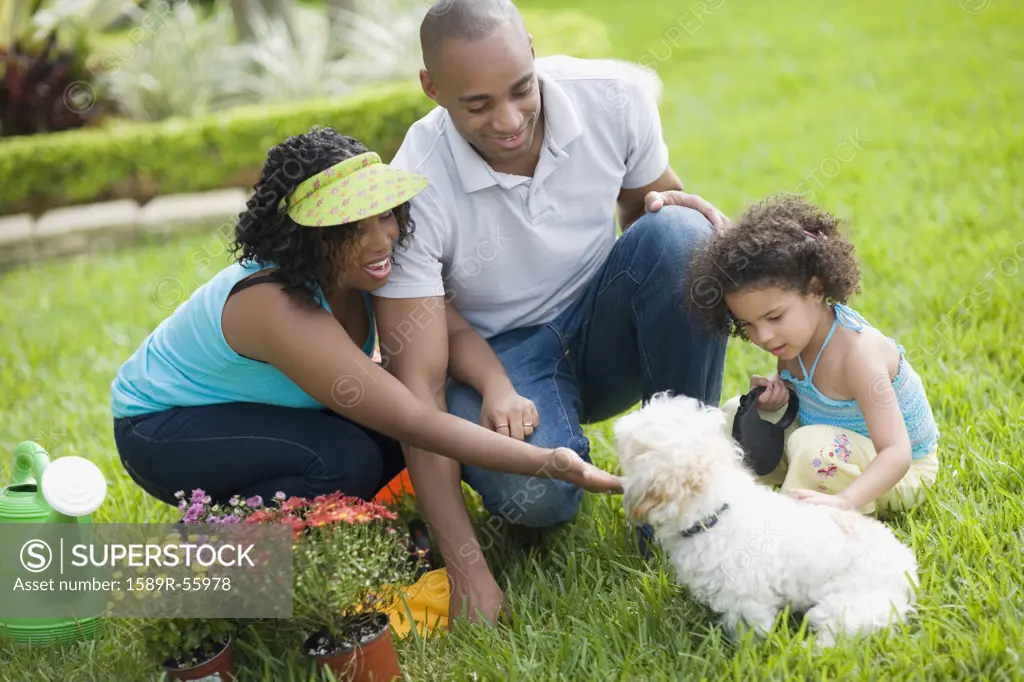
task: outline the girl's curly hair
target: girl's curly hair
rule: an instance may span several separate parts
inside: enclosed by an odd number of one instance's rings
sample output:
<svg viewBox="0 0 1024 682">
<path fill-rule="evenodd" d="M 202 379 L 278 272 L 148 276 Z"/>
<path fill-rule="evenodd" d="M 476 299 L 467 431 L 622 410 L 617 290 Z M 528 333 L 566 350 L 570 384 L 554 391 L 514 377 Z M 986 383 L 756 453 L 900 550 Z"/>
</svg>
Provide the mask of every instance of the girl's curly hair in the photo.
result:
<svg viewBox="0 0 1024 682">
<path fill-rule="evenodd" d="M 338 279 L 359 233 L 359 222 L 334 226 L 308 227 L 297 224 L 286 213 L 278 209 L 279 202 L 293 191 L 302 181 L 344 160 L 369 151 L 362 143 L 353 138 L 342 135 L 330 128 L 313 127 L 309 132 L 290 137 L 269 150 L 260 178 L 237 223 L 232 250 L 238 262 L 249 260 L 265 265 L 273 264 L 277 269 L 277 276 L 285 291 L 308 301 L 313 301 L 316 287 L 326 290 Z M 393 209 L 399 225 L 399 244 L 403 244 L 415 229 L 407 202 Z"/>
<path fill-rule="evenodd" d="M 732 315 L 725 302 L 725 295 L 742 290 L 775 286 L 805 294 L 809 294 L 812 277 L 818 277 L 826 299 L 842 303 L 859 291 L 859 267 L 854 254 L 854 247 L 840 232 L 840 221 L 799 195 L 779 194 L 749 208 L 732 228 L 717 236 L 696 253 L 687 277 L 686 294 L 690 309 L 714 333 L 727 333 L 747 340 L 743 326 Z"/>
</svg>

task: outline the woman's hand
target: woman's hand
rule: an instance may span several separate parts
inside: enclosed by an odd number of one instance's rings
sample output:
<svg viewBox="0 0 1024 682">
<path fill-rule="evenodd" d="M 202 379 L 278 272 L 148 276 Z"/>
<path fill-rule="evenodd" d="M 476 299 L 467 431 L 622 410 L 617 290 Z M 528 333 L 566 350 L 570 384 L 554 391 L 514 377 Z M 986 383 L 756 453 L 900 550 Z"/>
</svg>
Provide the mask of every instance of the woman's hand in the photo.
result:
<svg viewBox="0 0 1024 682">
<path fill-rule="evenodd" d="M 851 510 L 853 508 L 845 497 L 838 495 L 825 494 L 817 491 L 802 489 L 795 489 L 787 492 L 790 496 L 800 501 L 818 505 L 831 507 L 843 510 Z"/>
<path fill-rule="evenodd" d="M 562 447 L 552 451 L 551 460 L 551 467 L 546 467 L 545 471 L 555 470 L 554 476 L 593 493 L 602 493 L 621 494 L 623 490 L 622 483 L 619 477 L 604 471 L 582 459 L 573 449 Z"/>
<path fill-rule="evenodd" d="M 787 405 L 790 396 L 789 391 L 784 381 L 777 375 L 770 377 L 765 377 L 757 375 L 752 375 L 750 382 L 750 389 L 752 390 L 757 387 L 762 386 L 767 388 L 758 398 L 758 409 L 763 411 L 770 412 L 775 411 Z"/>
<path fill-rule="evenodd" d="M 501 390 L 492 390 L 484 393 L 481 411 L 481 425 L 487 428 L 519 440 L 523 440 L 533 434 L 539 423 L 539 414 L 533 402 L 526 398 L 521 396 L 510 386 Z"/>
</svg>

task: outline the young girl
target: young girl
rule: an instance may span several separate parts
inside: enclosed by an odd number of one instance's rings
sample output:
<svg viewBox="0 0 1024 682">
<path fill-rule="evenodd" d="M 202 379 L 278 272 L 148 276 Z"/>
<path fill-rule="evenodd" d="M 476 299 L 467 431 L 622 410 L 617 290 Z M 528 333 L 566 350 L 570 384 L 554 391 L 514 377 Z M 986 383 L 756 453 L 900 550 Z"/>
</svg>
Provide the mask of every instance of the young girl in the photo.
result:
<svg viewBox="0 0 1024 682">
<path fill-rule="evenodd" d="M 776 423 L 785 412 L 791 386 L 799 400 L 798 420 L 787 429 L 785 454 L 777 469 L 759 480 L 807 502 L 885 515 L 912 507 L 935 481 L 938 465 L 936 450 L 939 433 L 921 380 L 906 358 L 903 347 L 877 330 L 845 303 L 859 288 L 859 271 L 852 244 L 840 234 L 838 220 L 798 196 L 782 195 L 752 207 L 732 229 L 717 237 L 695 258 L 688 288 L 691 303 L 713 328 L 750 341 L 777 357 L 777 374 L 769 378 L 753 376 L 750 385 L 767 387 L 757 401 L 761 417 Z M 730 434 L 740 398 L 734 397 L 724 405 Z"/>
</svg>

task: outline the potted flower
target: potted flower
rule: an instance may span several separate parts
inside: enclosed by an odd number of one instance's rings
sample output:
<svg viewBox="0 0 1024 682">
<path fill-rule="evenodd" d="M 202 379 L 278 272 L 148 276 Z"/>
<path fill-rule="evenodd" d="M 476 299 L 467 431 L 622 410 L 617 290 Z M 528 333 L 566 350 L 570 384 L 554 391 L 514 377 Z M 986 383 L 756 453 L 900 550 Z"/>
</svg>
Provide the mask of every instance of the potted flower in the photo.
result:
<svg viewBox="0 0 1024 682">
<path fill-rule="evenodd" d="M 293 611 L 296 622 L 308 636 L 303 645 L 304 653 L 340 678 L 357 682 L 385 682 L 402 678 L 391 634 L 389 618 L 383 610 L 393 602 L 401 585 L 409 579 L 415 568 L 409 561 L 406 539 L 392 526 L 397 516 L 380 504 L 337 494 L 318 497 L 311 501 L 301 498 L 282 499 L 276 508 L 261 509 L 246 518 L 248 523 L 285 523 L 291 526 L 295 537 L 293 569 L 294 573 Z"/>
<path fill-rule="evenodd" d="M 234 679 L 233 652 L 233 636 L 238 630 L 238 622 L 227 618 L 157 618 L 147 617 L 140 628 L 147 656 L 157 665 L 161 665 L 171 678 L 178 680 Z M 182 522 L 187 526 L 203 524 L 237 524 L 263 507 L 263 501 L 257 496 L 247 500 L 234 496 L 227 505 L 214 504 L 210 496 L 201 489 L 195 489 L 188 497 L 182 490 L 176 494 L 183 517 Z M 166 612 L 169 600 L 165 597 L 150 607 Z M 134 593 L 136 600 L 148 596 L 142 590 Z M 133 607 L 145 614 L 145 604 Z M 199 537 L 205 540 L 209 538 L 204 531 Z"/>
</svg>

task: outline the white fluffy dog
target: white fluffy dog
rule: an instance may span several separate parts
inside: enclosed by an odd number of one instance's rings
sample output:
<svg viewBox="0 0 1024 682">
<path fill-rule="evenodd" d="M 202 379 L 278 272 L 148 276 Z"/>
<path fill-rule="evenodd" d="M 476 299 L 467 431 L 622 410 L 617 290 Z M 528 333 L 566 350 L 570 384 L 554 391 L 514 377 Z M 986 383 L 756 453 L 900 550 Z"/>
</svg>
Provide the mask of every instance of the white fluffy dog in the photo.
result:
<svg viewBox="0 0 1024 682">
<path fill-rule="evenodd" d="M 694 597 L 722 615 L 728 634 L 735 638 L 742 623 L 764 634 L 771 629 L 779 610 L 788 603 L 793 612 L 805 613 L 820 646 L 830 646 L 840 634 L 866 634 L 905 620 L 914 607 L 917 584 L 917 560 L 885 524 L 854 511 L 846 511 L 800 502 L 757 483 L 742 461 L 742 449 L 726 432 L 724 412 L 689 398 L 662 393 L 654 396 L 642 409 L 619 418 L 613 426 L 622 470 L 626 514 L 633 522 L 650 524 L 659 545 L 669 554 L 678 580 L 687 586 Z"/>
</svg>

